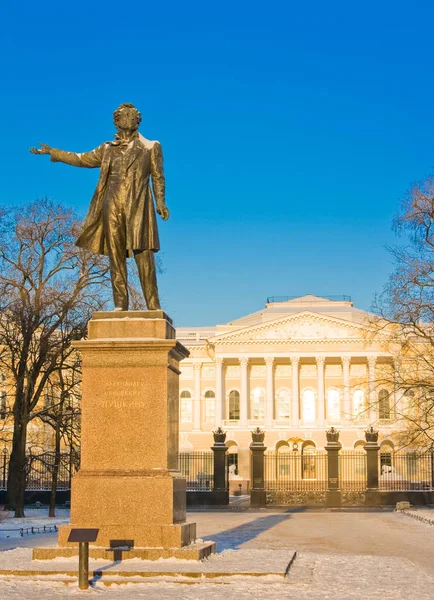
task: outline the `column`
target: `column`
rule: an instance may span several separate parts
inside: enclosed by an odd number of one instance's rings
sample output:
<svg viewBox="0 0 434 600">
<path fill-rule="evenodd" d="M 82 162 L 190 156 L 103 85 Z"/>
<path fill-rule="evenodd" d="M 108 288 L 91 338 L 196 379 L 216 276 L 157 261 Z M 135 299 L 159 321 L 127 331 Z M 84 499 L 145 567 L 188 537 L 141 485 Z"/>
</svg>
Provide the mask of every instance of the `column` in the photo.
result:
<svg viewBox="0 0 434 600">
<path fill-rule="evenodd" d="M 215 420 L 215 424 L 217 427 L 221 426 L 224 413 L 224 396 L 225 392 L 224 379 L 224 359 L 221 357 L 215 357 L 215 377 L 216 375 L 215 392 L 216 396 L 215 399 L 216 415 Z"/>
<path fill-rule="evenodd" d="M 375 369 L 377 358 L 376 356 L 370 356 L 367 358 L 368 364 L 368 391 L 369 389 L 368 398 L 369 406 L 366 415 L 370 423 L 374 423 L 377 419 L 377 415 L 378 413 L 376 404 L 375 391 L 375 384 L 376 378 L 375 373 Z"/>
<path fill-rule="evenodd" d="M 325 405 L 324 382 L 324 372 L 325 356 L 316 356 L 317 372 L 317 387 L 318 397 L 317 420 L 317 426 L 321 428 L 325 427 Z"/>
<path fill-rule="evenodd" d="M 294 429 L 299 427 L 300 412 L 299 407 L 299 365 L 300 357 L 298 356 L 291 357 L 292 373 L 292 396 L 291 419 L 291 425 Z"/>
<path fill-rule="evenodd" d="M 265 357 L 266 369 L 266 415 L 265 424 L 266 428 L 271 429 L 273 425 L 274 411 L 274 357 Z"/>
<path fill-rule="evenodd" d="M 248 408 L 249 404 L 249 390 L 248 371 L 249 359 L 246 357 L 241 357 L 240 360 L 240 366 L 241 370 L 240 379 L 240 428 L 247 429 L 248 425 L 248 416 L 249 412 Z"/>
<path fill-rule="evenodd" d="M 193 364 L 194 372 L 194 393 L 193 416 L 193 430 L 199 431 L 201 427 L 201 369 L 202 365 L 198 362 Z"/>
<path fill-rule="evenodd" d="M 399 358 L 395 356 L 392 360 L 394 374 L 393 379 L 393 390 L 391 406 L 391 418 L 402 418 L 403 406 L 403 401 L 404 391 L 401 387 L 400 383 L 401 379 L 401 362 Z"/>
<path fill-rule="evenodd" d="M 350 388 L 350 369 L 351 357 L 347 356 L 343 356 L 341 360 L 342 360 L 343 372 L 343 384 L 344 388 L 343 393 L 343 410 L 345 417 L 345 421 L 351 421 L 352 415 L 351 405 Z"/>
</svg>

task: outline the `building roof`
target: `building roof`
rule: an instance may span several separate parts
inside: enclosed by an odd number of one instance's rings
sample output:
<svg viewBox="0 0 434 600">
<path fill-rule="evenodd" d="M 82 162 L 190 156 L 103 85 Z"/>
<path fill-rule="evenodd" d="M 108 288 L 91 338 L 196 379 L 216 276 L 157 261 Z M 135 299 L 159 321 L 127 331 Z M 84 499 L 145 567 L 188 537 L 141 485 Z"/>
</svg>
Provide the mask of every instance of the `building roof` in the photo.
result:
<svg viewBox="0 0 434 600">
<path fill-rule="evenodd" d="M 204 343 L 207 338 L 227 332 L 231 332 L 239 329 L 257 325 L 270 321 L 274 321 L 282 317 L 304 312 L 317 313 L 355 323 L 364 323 L 372 314 L 354 307 L 353 303 L 348 296 L 336 297 L 323 297 L 310 294 L 281 300 L 269 299 L 264 308 L 260 310 L 224 324 L 207 327 L 183 327 L 177 329 L 177 338 L 186 343 Z"/>
</svg>

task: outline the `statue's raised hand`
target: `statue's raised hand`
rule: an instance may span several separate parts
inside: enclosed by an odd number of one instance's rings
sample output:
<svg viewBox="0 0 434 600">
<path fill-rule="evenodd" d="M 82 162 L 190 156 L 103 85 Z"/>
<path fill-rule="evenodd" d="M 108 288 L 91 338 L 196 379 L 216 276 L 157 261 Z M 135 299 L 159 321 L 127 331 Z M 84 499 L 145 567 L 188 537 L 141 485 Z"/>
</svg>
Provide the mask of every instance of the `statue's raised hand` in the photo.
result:
<svg viewBox="0 0 434 600">
<path fill-rule="evenodd" d="M 42 143 L 40 143 L 41 148 L 35 148 L 37 147 L 30 148 L 30 152 L 34 154 L 42 155 L 47 154 L 51 154 L 52 147 L 46 144 Z"/>
</svg>

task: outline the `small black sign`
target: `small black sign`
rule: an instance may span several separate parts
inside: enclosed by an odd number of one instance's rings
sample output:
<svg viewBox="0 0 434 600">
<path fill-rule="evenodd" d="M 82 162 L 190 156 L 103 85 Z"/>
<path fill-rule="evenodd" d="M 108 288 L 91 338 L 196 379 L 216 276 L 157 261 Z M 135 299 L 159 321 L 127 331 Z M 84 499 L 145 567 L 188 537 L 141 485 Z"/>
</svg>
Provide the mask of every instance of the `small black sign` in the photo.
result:
<svg viewBox="0 0 434 600">
<path fill-rule="evenodd" d="M 92 528 L 75 528 L 77 529 L 72 529 L 70 533 L 68 538 L 68 542 L 92 542 L 96 541 L 100 529 Z"/>
</svg>

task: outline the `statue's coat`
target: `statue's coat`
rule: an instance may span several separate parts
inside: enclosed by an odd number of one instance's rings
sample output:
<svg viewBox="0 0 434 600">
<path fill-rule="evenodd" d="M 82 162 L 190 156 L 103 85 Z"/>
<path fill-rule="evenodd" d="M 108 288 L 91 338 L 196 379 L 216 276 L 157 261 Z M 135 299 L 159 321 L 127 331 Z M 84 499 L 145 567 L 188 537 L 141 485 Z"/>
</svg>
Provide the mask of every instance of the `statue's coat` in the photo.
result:
<svg viewBox="0 0 434 600">
<path fill-rule="evenodd" d="M 161 145 L 158 141 L 150 141 L 138 134 L 128 152 L 128 162 L 124 184 L 126 192 L 125 202 L 127 253 L 131 255 L 133 250 L 149 250 L 158 251 L 160 248 L 155 209 L 150 184 L 150 177 L 157 207 L 165 204 L 165 183 Z M 87 249 L 95 253 L 108 255 L 103 225 L 103 203 L 110 170 L 111 157 L 116 147 L 116 143 L 107 142 L 90 152 L 80 154 L 56 149 L 51 149 L 51 160 L 81 167 L 93 168 L 100 167 L 100 176 L 83 225 L 83 229 L 76 242 L 77 246 Z"/>
</svg>

